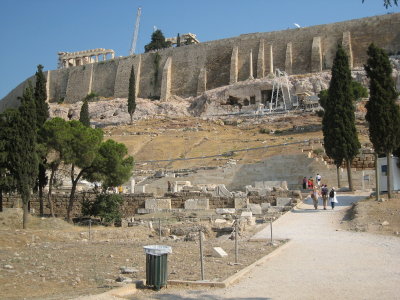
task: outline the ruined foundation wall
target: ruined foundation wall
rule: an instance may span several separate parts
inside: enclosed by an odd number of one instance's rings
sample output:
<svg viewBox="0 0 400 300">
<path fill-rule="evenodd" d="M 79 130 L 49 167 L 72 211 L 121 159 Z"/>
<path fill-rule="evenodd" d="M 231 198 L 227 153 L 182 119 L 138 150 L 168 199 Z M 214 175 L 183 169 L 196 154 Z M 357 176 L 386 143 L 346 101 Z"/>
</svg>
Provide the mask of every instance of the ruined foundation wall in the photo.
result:
<svg viewBox="0 0 400 300">
<path fill-rule="evenodd" d="M 289 71 L 292 74 L 301 74 L 330 69 L 338 44 L 343 44 L 352 51 L 353 61 L 353 67 L 362 67 L 367 58 L 366 48 L 372 42 L 391 53 L 397 53 L 400 49 L 400 13 L 397 13 L 316 26 L 271 32 L 245 34 L 237 37 L 207 42 L 199 44 L 161 50 L 156 53 L 146 53 L 140 55 L 140 75 L 137 80 L 140 87 L 138 96 L 143 98 L 160 97 L 163 79 L 163 74 L 172 74 L 168 78 L 168 82 L 163 84 L 171 90 L 162 92 L 167 95 L 177 95 L 182 97 L 197 96 L 198 82 L 207 78 L 205 85 L 208 90 L 229 84 L 232 74 L 239 81 L 248 80 L 253 72 L 253 77 L 258 78 L 257 70 L 265 70 L 265 77 L 271 72 L 271 67 Z M 111 60 L 88 65 L 69 68 L 68 84 L 66 91 L 66 101 L 72 103 L 83 99 L 89 91 L 93 91 L 104 97 L 127 97 L 128 91 L 128 78 L 125 70 L 129 70 L 130 65 L 137 62 L 139 56 L 131 56 L 124 58 Z M 63 95 L 65 76 L 57 74 L 65 70 L 52 71 L 52 77 L 50 87 L 50 100 L 54 99 L 59 95 Z M 2 100 L 0 109 L 10 105 L 22 92 L 20 85 Z M 231 64 L 233 49 L 238 48 L 237 63 Z M 171 66 L 169 72 L 163 72 L 166 62 L 170 56 Z M 260 51 L 260 43 L 264 43 L 264 51 Z M 159 55 L 158 65 L 154 60 Z M 206 77 L 200 75 L 202 70 Z M 59 83 L 57 77 L 64 83 Z M 273 63 L 271 60 L 271 46 Z M 249 58 L 252 51 L 252 59 Z"/>
</svg>

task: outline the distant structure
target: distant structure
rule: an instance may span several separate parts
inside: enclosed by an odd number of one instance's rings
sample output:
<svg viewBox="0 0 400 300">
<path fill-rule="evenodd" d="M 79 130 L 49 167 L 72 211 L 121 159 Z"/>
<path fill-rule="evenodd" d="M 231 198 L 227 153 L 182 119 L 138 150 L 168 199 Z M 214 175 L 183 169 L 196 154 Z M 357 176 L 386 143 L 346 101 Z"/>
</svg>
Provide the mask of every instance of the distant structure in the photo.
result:
<svg viewBox="0 0 400 300">
<path fill-rule="evenodd" d="M 106 61 L 108 53 L 111 57 L 111 59 L 114 59 L 115 54 L 114 50 L 110 49 L 99 48 L 95 49 L 88 50 L 75 52 L 58 52 L 59 59 L 58 66 L 59 69 L 66 68 L 99 62 L 99 57 L 102 56 L 102 61 Z"/>
<path fill-rule="evenodd" d="M 199 44 L 200 42 L 197 38 L 196 34 L 191 33 L 188 33 L 180 35 L 181 42 L 180 40 L 181 45 L 192 44 Z M 177 43 L 177 37 L 173 37 L 171 38 L 166 38 L 166 39 L 167 42 L 171 42 L 172 45 L 176 45 Z"/>
<path fill-rule="evenodd" d="M 194 34 L 187 33 L 180 36 L 183 45 L 188 40 L 195 43 L 189 47 L 170 47 L 154 52 L 115 58 L 99 62 L 100 55 L 105 60 L 107 55 L 114 57 L 114 50 L 98 49 L 69 53 L 59 53 L 60 69 L 46 71 L 48 98 L 49 102 L 57 102 L 61 99 L 66 103 L 74 103 L 80 101 L 93 91 L 101 97 L 114 98 L 124 98 L 128 96 L 129 79 L 132 67 L 135 69 L 137 97 L 156 99 L 167 101 L 172 95 L 184 98 L 196 96 L 217 88 L 232 85 L 232 89 L 225 95 L 221 96 L 227 101 L 233 97 L 237 98 L 240 104 L 275 109 L 295 106 L 313 107 L 316 100 L 310 90 L 293 87 L 288 94 L 287 77 L 329 71 L 332 67 L 338 44 L 342 45 L 348 56 L 350 68 L 362 68 L 368 58 L 367 51 L 368 46 L 371 42 L 393 54 L 400 53 L 400 13 L 370 17 L 342 22 L 270 32 L 249 33 L 234 37 L 200 43 Z M 35 80 L 33 76 L 20 84 L 0 101 L 0 111 L 19 104 L 18 99 L 30 80 Z M 264 78 L 277 78 L 269 84 Z M 173 43 L 177 42 L 175 38 L 166 39 Z"/>
</svg>

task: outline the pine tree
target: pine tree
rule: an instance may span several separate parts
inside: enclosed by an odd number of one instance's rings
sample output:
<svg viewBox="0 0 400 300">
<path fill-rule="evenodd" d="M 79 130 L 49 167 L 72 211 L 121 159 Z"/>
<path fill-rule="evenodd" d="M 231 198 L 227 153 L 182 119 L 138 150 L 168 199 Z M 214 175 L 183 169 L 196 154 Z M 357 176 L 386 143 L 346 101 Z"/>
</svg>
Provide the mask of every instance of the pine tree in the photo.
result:
<svg viewBox="0 0 400 300">
<path fill-rule="evenodd" d="M 87 127 L 90 127 L 90 123 L 89 108 L 88 102 L 85 98 L 81 107 L 80 113 L 80 117 L 79 121 L 84 125 Z"/>
<path fill-rule="evenodd" d="M 145 45 L 145 52 L 148 52 L 153 50 L 157 50 L 170 47 L 171 45 L 171 43 L 166 41 L 164 36 L 161 30 L 157 30 L 153 32 L 151 37 L 151 41 L 149 44 Z"/>
<path fill-rule="evenodd" d="M 22 97 L 20 98 L 21 102 L 19 109 L 19 116 L 14 124 L 15 132 L 12 148 L 13 148 L 10 154 L 10 164 L 12 167 L 11 171 L 15 177 L 17 189 L 22 198 L 23 206 L 23 228 L 26 230 L 27 226 L 28 208 L 31 192 L 35 184 L 38 173 L 38 159 L 36 149 L 37 134 L 36 129 L 36 114 L 35 103 L 32 86 L 30 84 L 25 90 Z"/>
<path fill-rule="evenodd" d="M 400 138 L 399 134 L 400 126 L 400 115 L 399 108 L 396 104 L 397 94 L 392 76 L 392 68 L 388 56 L 383 49 L 378 48 L 372 43 L 368 49 L 367 53 L 369 57 L 367 61 L 367 65 L 364 66 L 369 80 L 370 95 L 369 100 L 366 105 L 367 110 L 366 119 L 369 124 L 369 136 L 372 143 L 377 154 L 385 154 L 387 158 L 387 179 L 388 197 L 390 198 L 392 193 L 391 174 L 392 174 L 391 161 L 391 154 L 400 144 Z"/>
<path fill-rule="evenodd" d="M 323 126 L 324 144 L 325 150 L 328 156 L 333 159 L 338 169 L 344 159 L 347 165 L 348 181 L 350 190 L 353 190 L 351 174 L 351 163 L 361 146 L 359 142 L 355 125 L 354 106 L 352 101 L 351 80 L 348 58 L 343 48 L 339 45 L 333 64 L 332 71 L 332 76 L 329 87 L 327 100 L 325 104 L 325 113 L 322 122 Z M 338 184 L 340 187 L 339 176 L 338 172 Z"/>
<path fill-rule="evenodd" d="M 135 75 L 134 68 L 132 65 L 129 82 L 128 101 L 128 112 L 130 116 L 130 124 L 132 124 L 133 120 L 133 115 L 135 111 L 136 107 L 136 96 Z"/>
</svg>

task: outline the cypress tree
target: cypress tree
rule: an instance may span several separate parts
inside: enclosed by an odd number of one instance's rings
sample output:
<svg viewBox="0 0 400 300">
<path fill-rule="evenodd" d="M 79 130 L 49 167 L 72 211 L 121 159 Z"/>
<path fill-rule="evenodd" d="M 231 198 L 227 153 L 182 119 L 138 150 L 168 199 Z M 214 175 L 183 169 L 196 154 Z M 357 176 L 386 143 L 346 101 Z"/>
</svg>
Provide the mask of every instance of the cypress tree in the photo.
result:
<svg viewBox="0 0 400 300">
<path fill-rule="evenodd" d="M 134 67 L 132 65 L 129 81 L 128 101 L 128 112 L 130 116 L 130 124 L 132 124 L 133 120 L 133 115 L 135 111 L 136 107 L 136 88 Z"/>
<path fill-rule="evenodd" d="M 26 230 L 27 226 L 28 208 L 31 192 L 35 184 L 38 173 L 38 159 L 36 149 L 37 136 L 36 127 L 36 111 L 32 85 L 29 82 L 29 85 L 25 90 L 22 97 L 20 98 L 21 104 L 19 108 L 19 115 L 15 123 L 13 124 L 15 129 L 15 135 L 13 138 L 12 150 L 10 154 L 10 164 L 12 168 L 11 172 L 15 175 L 17 189 L 22 199 L 23 205 L 23 228 Z"/>
<path fill-rule="evenodd" d="M 35 101 L 36 107 L 37 122 L 36 123 L 38 128 L 40 128 L 49 117 L 49 107 L 46 101 L 47 97 L 46 86 L 46 79 L 43 73 L 43 66 L 39 64 L 37 67 L 37 71 L 35 75 L 36 82 L 35 85 L 34 97 Z"/>
<path fill-rule="evenodd" d="M 12 150 L 13 143 L 14 143 L 13 139 L 15 135 L 15 129 L 13 125 L 16 121 L 20 113 L 15 109 L 7 109 L 6 111 L 0 114 L 0 175 L 0 212 L 2 211 L 3 205 L 3 192 L 8 192 L 16 190 L 14 175 L 11 170 L 12 165 L 10 159 L 10 154 Z"/>
<path fill-rule="evenodd" d="M 392 68 L 388 56 L 383 49 L 378 48 L 372 43 L 368 49 L 367 53 L 369 57 L 367 61 L 367 65 L 364 66 L 369 80 L 370 95 L 369 100 L 366 105 L 367 110 L 366 119 L 369 124 L 369 137 L 377 154 L 385 154 L 387 158 L 387 181 L 388 197 L 391 198 L 392 191 L 391 176 L 392 171 L 391 164 L 391 153 L 399 146 L 400 140 L 399 132 L 400 126 L 400 115 L 399 108 L 395 102 L 398 95 L 395 88 L 395 84 L 392 77 Z"/>
<path fill-rule="evenodd" d="M 46 101 L 47 97 L 46 86 L 46 79 L 43 73 L 43 66 L 39 64 L 37 67 L 37 71 L 35 75 L 35 84 L 34 97 L 36 109 L 36 125 L 38 130 L 40 130 L 45 122 L 49 117 L 49 107 Z M 37 181 L 37 187 L 39 191 L 40 215 L 43 215 L 44 211 L 43 200 L 43 189 L 47 184 L 48 179 L 46 173 L 46 154 L 39 154 L 40 156 L 39 171 Z M 41 140 L 40 134 L 38 137 L 38 141 L 40 144 Z"/>
<path fill-rule="evenodd" d="M 87 127 L 90 127 L 90 123 L 89 108 L 88 102 L 85 98 L 81 107 L 80 113 L 80 117 L 79 121 L 84 125 Z"/>
<path fill-rule="evenodd" d="M 181 46 L 181 42 L 180 35 L 178 32 L 177 37 L 177 47 L 180 47 Z"/>
<path fill-rule="evenodd" d="M 351 76 L 348 58 L 343 48 L 339 45 L 333 64 L 332 71 L 332 76 L 329 87 L 327 100 L 325 104 L 325 113 L 322 121 L 324 138 L 324 144 L 325 150 L 328 156 L 333 159 L 338 169 L 342 162 L 346 160 L 349 186 L 350 190 L 353 190 L 351 172 L 351 163 L 361 146 L 359 142 L 355 125 L 354 106 L 352 101 L 351 80 Z M 339 174 L 338 174 L 338 184 L 340 187 Z"/>
</svg>

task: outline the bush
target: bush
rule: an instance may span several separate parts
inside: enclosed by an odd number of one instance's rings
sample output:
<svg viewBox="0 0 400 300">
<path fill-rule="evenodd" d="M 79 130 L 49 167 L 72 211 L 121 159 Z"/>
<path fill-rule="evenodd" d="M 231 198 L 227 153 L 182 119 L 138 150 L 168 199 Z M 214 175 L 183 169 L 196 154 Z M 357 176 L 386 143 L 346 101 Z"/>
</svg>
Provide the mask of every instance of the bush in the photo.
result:
<svg viewBox="0 0 400 300">
<path fill-rule="evenodd" d="M 270 134 L 271 132 L 271 130 L 267 128 L 260 128 L 259 132 L 262 134 Z"/>
<path fill-rule="evenodd" d="M 316 110 L 315 113 L 317 116 L 322 118 L 324 115 L 325 111 L 322 109 L 320 110 Z"/>
<path fill-rule="evenodd" d="M 84 200 L 82 203 L 82 214 L 85 215 L 96 216 L 100 217 L 102 222 L 109 224 L 116 222 L 120 222 L 121 220 L 120 206 L 122 205 L 124 200 L 120 195 L 116 194 L 98 194 L 95 201 L 91 202 L 88 200 Z"/>
<path fill-rule="evenodd" d="M 314 154 L 318 156 L 323 154 L 324 153 L 324 149 L 320 148 L 316 148 L 318 149 L 314 149 L 313 152 Z"/>
<path fill-rule="evenodd" d="M 84 100 L 88 101 L 88 102 L 97 100 L 98 96 L 95 92 L 92 92 L 88 94 L 84 99 Z"/>
</svg>

